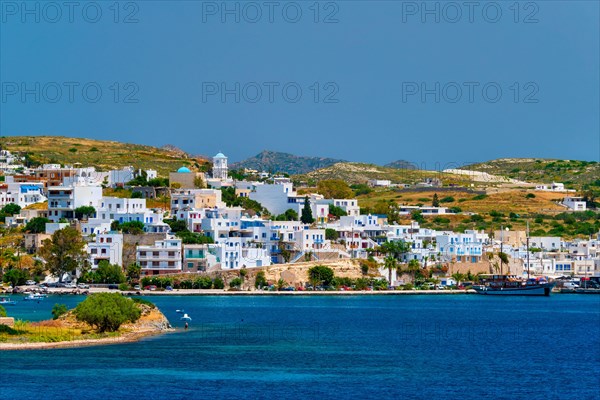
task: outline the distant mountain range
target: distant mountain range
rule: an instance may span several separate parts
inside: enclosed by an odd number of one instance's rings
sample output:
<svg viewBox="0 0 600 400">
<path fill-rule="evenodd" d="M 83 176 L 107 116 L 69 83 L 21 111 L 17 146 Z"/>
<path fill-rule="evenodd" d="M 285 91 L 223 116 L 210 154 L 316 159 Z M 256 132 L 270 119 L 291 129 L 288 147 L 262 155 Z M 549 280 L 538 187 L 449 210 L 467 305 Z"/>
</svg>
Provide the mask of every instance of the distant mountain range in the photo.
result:
<svg viewBox="0 0 600 400">
<path fill-rule="evenodd" d="M 265 150 L 255 156 L 239 162 L 231 164 L 229 168 L 236 169 L 240 169 L 244 168 L 275 173 L 286 173 L 291 175 L 308 173 L 315 170 L 333 165 L 340 162 L 344 162 L 344 160 L 330 158 L 298 156 L 292 154 Z"/>
<path fill-rule="evenodd" d="M 397 160 L 395 161 L 394 161 L 384 165 L 384 167 L 399 169 L 403 169 L 414 170 L 418 169 L 418 166 L 415 164 L 405 160 Z"/>
</svg>

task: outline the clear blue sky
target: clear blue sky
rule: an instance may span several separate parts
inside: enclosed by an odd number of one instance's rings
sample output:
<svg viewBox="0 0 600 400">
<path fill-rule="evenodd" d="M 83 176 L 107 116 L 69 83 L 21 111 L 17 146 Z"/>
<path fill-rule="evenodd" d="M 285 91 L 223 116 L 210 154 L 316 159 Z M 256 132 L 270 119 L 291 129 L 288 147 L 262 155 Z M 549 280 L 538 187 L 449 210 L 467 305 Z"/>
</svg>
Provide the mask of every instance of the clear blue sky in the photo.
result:
<svg viewBox="0 0 600 400">
<path fill-rule="evenodd" d="M 221 150 L 235 162 L 265 149 L 378 163 L 404 159 L 432 168 L 502 157 L 537 157 L 600 160 L 599 92 L 600 88 L 599 3 L 595 1 L 551 1 L 521 2 L 517 10 L 512 1 L 480 2 L 471 11 L 459 2 L 426 2 L 433 13 L 429 15 L 422 2 L 366 1 L 320 2 L 317 16 L 313 1 L 280 2 L 271 9 L 263 1 L 246 3 L 226 2 L 231 11 L 239 6 L 239 14 L 222 14 L 224 2 L 162 1 L 120 2 L 118 16 L 111 1 L 99 1 L 99 11 L 84 1 L 72 11 L 60 2 L 26 2 L 23 10 L 23 2 L 0 1 L 2 106 L 0 126 L 2 135 L 61 135 L 109 139 L 160 146 L 169 142 L 191 153 L 212 155 Z M 239 83 L 239 104 L 234 93 L 226 94 L 224 103 L 220 94 L 222 82 L 231 90 Z M 102 97 L 94 103 L 97 88 L 102 89 Z M 297 86 L 303 94 L 293 103 Z M 262 96 L 257 99 L 256 85 L 262 89 Z M 499 87 L 503 97 L 494 102 Z M 429 92 L 422 98 L 422 83 Z M 314 83 L 319 82 L 318 102 Z"/>
</svg>

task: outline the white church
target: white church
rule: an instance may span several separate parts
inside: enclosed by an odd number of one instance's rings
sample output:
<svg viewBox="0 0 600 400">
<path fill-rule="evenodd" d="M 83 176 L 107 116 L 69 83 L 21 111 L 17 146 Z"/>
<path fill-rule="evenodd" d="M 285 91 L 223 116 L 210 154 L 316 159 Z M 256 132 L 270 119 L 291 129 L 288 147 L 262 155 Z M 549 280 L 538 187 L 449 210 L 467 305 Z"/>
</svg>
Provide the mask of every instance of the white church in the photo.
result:
<svg viewBox="0 0 600 400">
<path fill-rule="evenodd" d="M 212 158 L 212 177 L 209 179 L 207 179 L 207 184 L 213 188 L 217 188 L 229 186 L 233 186 L 233 180 L 228 177 L 228 158 L 222 153 L 220 152 Z"/>
</svg>

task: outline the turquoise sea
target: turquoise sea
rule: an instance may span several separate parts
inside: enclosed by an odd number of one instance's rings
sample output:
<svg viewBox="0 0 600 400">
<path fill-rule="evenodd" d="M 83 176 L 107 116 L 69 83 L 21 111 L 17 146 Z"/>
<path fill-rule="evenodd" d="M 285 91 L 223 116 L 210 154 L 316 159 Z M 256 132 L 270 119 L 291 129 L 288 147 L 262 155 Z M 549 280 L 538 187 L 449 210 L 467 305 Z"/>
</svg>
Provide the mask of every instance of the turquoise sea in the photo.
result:
<svg viewBox="0 0 600 400">
<path fill-rule="evenodd" d="M 490 399 L 600 399 L 600 295 L 555 295 L 537 298 L 455 295 L 451 296 L 267 296 L 147 297 L 158 305 L 178 331 L 130 344 L 38 351 L 0 352 L 0 397 L 7 399 L 120 399 L 124 398 L 169 399 L 221 398 L 226 399 L 296 398 Z M 52 296 L 39 303 L 21 302 L 7 309 L 11 316 L 29 320 L 48 319 L 54 302 L 73 306 L 84 298 L 71 296 Z M 186 332 L 176 310 L 182 308 L 194 319 Z"/>
</svg>

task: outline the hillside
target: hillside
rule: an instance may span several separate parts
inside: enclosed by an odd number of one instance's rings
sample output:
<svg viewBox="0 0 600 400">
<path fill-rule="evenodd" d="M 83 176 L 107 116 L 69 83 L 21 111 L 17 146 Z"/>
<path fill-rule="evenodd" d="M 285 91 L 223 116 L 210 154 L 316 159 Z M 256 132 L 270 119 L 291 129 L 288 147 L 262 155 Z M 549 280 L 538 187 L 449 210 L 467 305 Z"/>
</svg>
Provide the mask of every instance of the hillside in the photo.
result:
<svg viewBox="0 0 600 400">
<path fill-rule="evenodd" d="M 593 161 L 561 160 L 551 159 L 508 159 L 504 158 L 470 165 L 460 168 L 464 170 L 475 171 L 479 171 L 495 175 L 503 176 L 521 181 L 537 183 L 544 183 L 561 182 L 576 188 L 583 184 L 589 184 L 600 178 L 600 164 Z"/>
<path fill-rule="evenodd" d="M 391 162 L 384 165 L 384 167 L 386 167 L 398 169 L 406 169 L 413 170 L 418 169 L 417 165 L 408 161 L 404 160 L 398 160 Z"/>
<path fill-rule="evenodd" d="M 436 178 L 441 179 L 443 184 L 466 182 L 466 179 L 456 175 L 431 171 L 408 169 L 401 169 L 386 167 L 370 164 L 347 162 L 340 162 L 328 167 L 319 169 L 305 174 L 300 174 L 293 177 L 294 181 L 299 182 L 311 183 L 327 179 L 341 179 L 350 184 L 356 184 L 365 183 L 371 179 L 376 179 L 389 180 L 393 183 L 399 184 L 402 183 L 411 184 L 420 182 L 427 178 Z"/>
<path fill-rule="evenodd" d="M 240 162 L 235 163 L 231 165 L 231 169 L 240 169 L 244 168 L 253 169 L 259 171 L 265 171 L 273 173 L 302 174 L 332 165 L 342 161 L 330 158 L 297 156 L 292 154 L 265 150 L 255 156 Z"/>
<path fill-rule="evenodd" d="M 197 170 L 207 161 L 200 158 L 191 158 L 180 151 L 143 145 L 123 143 L 122 142 L 53 136 L 12 136 L 0 138 L 0 148 L 15 152 L 21 152 L 27 155 L 28 165 L 33 166 L 45 163 L 56 163 L 68 165 L 79 163 L 85 166 L 92 166 L 101 171 L 130 166 L 137 168 L 158 170 L 159 175 L 164 176 L 184 165 Z"/>
</svg>

